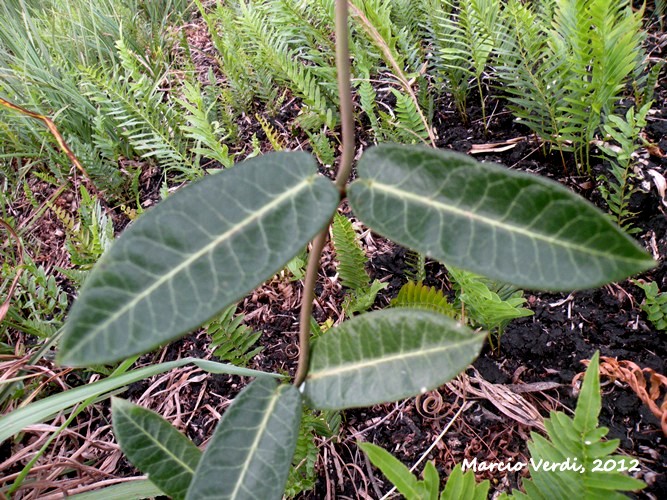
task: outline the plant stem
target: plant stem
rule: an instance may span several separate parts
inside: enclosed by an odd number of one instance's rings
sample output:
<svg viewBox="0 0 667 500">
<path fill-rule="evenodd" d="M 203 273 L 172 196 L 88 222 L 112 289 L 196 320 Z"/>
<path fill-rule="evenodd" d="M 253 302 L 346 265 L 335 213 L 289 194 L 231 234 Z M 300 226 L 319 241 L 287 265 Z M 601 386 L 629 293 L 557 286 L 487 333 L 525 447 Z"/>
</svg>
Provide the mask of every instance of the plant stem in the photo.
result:
<svg viewBox="0 0 667 500">
<path fill-rule="evenodd" d="M 342 145 L 343 149 L 336 181 L 337 186 L 343 194 L 351 172 L 355 153 L 355 130 L 353 110 L 353 104 L 350 84 L 351 76 L 349 48 L 348 15 L 348 0 L 337 0 L 336 5 L 336 55 L 337 77 L 341 118 Z"/>
<path fill-rule="evenodd" d="M 335 21 L 336 27 L 336 56 L 337 76 L 341 116 L 342 154 L 338 172 L 335 182 L 341 193 L 342 198 L 345 194 L 345 187 L 351 173 L 355 150 L 355 136 L 353 106 L 350 84 L 351 75 L 349 55 L 348 30 L 348 0 L 337 0 Z M 309 361 L 310 322 L 315 296 L 315 287 L 317 280 L 321 255 L 328 235 L 328 224 L 327 227 L 314 238 L 309 256 L 302 299 L 299 328 L 299 339 L 300 351 L 297 372 L 293 383 L 297 388 L 303 383 L 308 373 Z"/>
</svg>

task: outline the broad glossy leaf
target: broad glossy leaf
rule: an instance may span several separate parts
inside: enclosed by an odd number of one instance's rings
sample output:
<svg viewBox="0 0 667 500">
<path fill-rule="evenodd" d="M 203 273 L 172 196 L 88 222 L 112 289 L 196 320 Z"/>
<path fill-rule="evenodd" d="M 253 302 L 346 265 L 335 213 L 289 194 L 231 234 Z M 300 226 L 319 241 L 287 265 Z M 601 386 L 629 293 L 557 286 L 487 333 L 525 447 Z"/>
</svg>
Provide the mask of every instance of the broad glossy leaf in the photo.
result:
<svg viewBox="0 0 667 500">
<path fill-rule="evenodd" d="M 243 390 L 224 414 L 201 460 L 187 496 L 188 500 L 203 499 L 281 499 L 295 448 L 301 416 L 301 395 L 293 385 L 278 385 L 275 380 L 268 378 L 258 378 Z"/>
<path fill-rule="evenodd" d="M 373 230 L 384 236 L 445 263 L 473 271 L 496 280 L 528 288 L 555 290 L 569 290 L 595 287 L 651 268 L 656 264 L 637 243 L 615 226 L 605 214 L 561 185 L 539 176 L 513 171 L 498 165 L 484 164 L 462 154 L 414 146 L 382 145 L 365 151 L 358 164 L 359 178 L 347 189 L 350 203 L 356 215 Z"/>
<path fill-rule="evenodd" d="M 112 398 L 112 412 L 114 433 L 123 451 L 133 465 L 148 476 L 165 494 L 175 499 L 184 499 L 202 453 L 193 443 L 159 415 L 142 407 L 121 399 Z"/>
<path fill-rule="evenodd" d="M 313 236 L 327 224 L 339 201 L 339 193 L 331 181 L 317 174 L 314 160 L 306 153 L 274 153 L 254 159 L 185 187 L 145 214 L 126 230 L 103 257 L 87 279 L 67 321 L 59 355 L 60 363 L 78 366 L 112 362 L 137 353 L 141 353 L 182 335 L 198 326 L 269 278 L 304 247 Z"/>
<path fill-rule="evenodd" d="M 4 416 L 0 417 L 0 443 L 30 425 L 42 422 L 73 406 L 90 398 L 98 397 L 102 399 L 108 398 L 111 392 L 118 390 L 130 384 L 144 379 L 191 363 L 208 372 L 222 374 L 231 374 L 243 376 L 280 376 L 226 364 L 192 358 L 184 358 L 179 360 L 153 365 L 128 372 L 121 375 L 107 378 L 91 384 L 85 385 L 56 394 L 15 410 Z"/>
<path fill-rule="evenodd" d="M 310 370 L 305 382 L 304 394 L 316 409 L 340 409 L 365 406 L 397 400 L 425 392 L 441 385 L 465 369 L 479 354 L 485 337 L 472 331 L 449 317 L 429 311 L 403 308 L 394 308 L 360 315 L 329 330 L 315 341 L 312 349 Z"/>
</svg>

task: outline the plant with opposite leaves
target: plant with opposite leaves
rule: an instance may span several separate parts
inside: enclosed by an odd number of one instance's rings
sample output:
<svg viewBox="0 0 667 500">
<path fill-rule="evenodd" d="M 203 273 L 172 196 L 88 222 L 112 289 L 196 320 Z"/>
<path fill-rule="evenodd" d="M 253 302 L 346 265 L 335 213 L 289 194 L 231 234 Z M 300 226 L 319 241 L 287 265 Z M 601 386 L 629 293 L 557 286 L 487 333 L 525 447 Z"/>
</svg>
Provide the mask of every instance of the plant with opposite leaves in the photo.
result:
<svg viewBox="0 0 667 500">
<path fill-rule="evenodd" d="M 178 338 L 206 322 L 277 272 L 314 237 L 306 275 L 301 315 L 299 367 L 293 385 L 279 383 L 273 375 L 258 376 L 228 408 L 203 454 L 161 417 L 124 401 L 113 400 L 114 427 L 123 451 L 166 494 L 176 498 L 281 498 L 297 437 L 303 402 L 316 409 L 342 409 L 398 400 L 438 387 L 462 371 L 479 354 L 485 338 L 442 314 L 418 309 L 395 308 L 359 315 L 324 333 L 309 348 L 309 328 L 318 266 L 329 223 L 339 203 L 346 197 L 356 216 L 374 231 L 414 250 L 451 265 L 529 289 L 568 290 L 595 287 L 651 268 L 655 262 L 601 212 L 558 184 L 539 177 L 481 163 L 463 155 L 421 147 L 384 144 L 365 151 L 357 165 L 358 179 L 347 185 L 354 155 L 354 131 L 349 84 L 347 1 L 337 1 L 337 61 L 344 149 L 336 183 L 317 174 L 315 160 L 303 152 L 277 152 L 248 160 L 234 168 L 192 183 L 140 217 L 113 245 L 89 275 L 67 320 L 58 358 L 63 365 L 80 366 L 114 362 Z"/>
</svg>

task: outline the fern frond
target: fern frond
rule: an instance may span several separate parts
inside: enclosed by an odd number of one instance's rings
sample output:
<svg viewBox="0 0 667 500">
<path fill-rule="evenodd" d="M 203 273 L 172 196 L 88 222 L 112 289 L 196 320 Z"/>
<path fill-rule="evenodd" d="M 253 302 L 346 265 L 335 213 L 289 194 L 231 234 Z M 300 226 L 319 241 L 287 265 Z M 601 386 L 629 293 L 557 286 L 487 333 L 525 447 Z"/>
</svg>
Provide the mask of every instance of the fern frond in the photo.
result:
<svg viewBox="0 0 667 500">
<path fill-rule="evenodd" d="M 612 113 L 628 80 L 644 64 L 638 54 L 642 52 L 641 12 L 633 13 L 629 7 L 629 1 L 614 2 L 610 0 L 564 0 L 556 3 L 554 9 L 547 8 L 541 11 L 515 1 L 509 2 L 504 15 L 504 37 L 500 43 L 503 65 L 497 69 L 501 80 L 506 85 L 515 112 L 532 129 L 547 141 L 555 142 L 561 149 L 573 150 L 578 167 L 588 170 L 590 143 L 604 121 L 604 116 Z"/>
<path fill-rule="evenodd" d="M 21 184 L 25 198 L 29 201 L 30 205 L 35 209 L 39 208 L 40 202 L 36 199 L 32 190 L 30 187 L 28 182 L 22 182 Z"/>
<path fill-rule="evenodd" d="M 456 20 L 453 16 L 451 5 L 440 0 L 424 0 L 422 8 L 427 14 L 423 27 L 426 33 L 426 38 L 433 49 L 431 60 L 432 72 L 437 82 L 444 82 L 442 88 L 447 90 L 451 93 L 460 116 L 466 119 L 466 103 L 469 90 L 469 81 L 471 74 L 468 61 L 463 61 L 461 51 L 466 50 L 466 41 L 456 29 Z"/>
<path fill-rule="evenodd" d="M 23 272 L 20 277 L 12 298 L 3 326 L 11 327 L 28 334 L 34 335 L 40 338 L 48 338 L 53 335 L 62 324 L 69 304 L 67 293 L 62 290 L 55 277 L 42 266 L 38 266 L 27 254 L 23 266 Z M 9 277 L 14 275 L 14 271 L 8 262 L 1 262 L 0 267 L 0 280 L 4 281 Z"/>
<path fill-rule="evenodd" d="M 243 315 L 235 315 L 236 306 L 234 305 L 227 308 L 216 318 L 205 326 L 206 330 L 212 338 L 210 346 L 213 350 L 213 354 L 222 360 L 227 361 L 237 366 L 247 366 L 252 358 L 264 349 L 263 346 L 254 347 L 261 336 L 261 332 L 255 332 L 250 328 L 242 324 L 244 317 Z"/>
<path fill-rule="evenodd" d="M 285 489 L 285 497 L 292 498 L 300 493 L 310 491 L 316 486 L 317 478 L 316 464 L 319 456 L 319 448 L 316 442 L 317 436 L 330 437 L 335 434 L 335 430 L 331 428 L 327 420 L 328 414 L 316 414 L 314 410 L 306 409 L 303 414 L 298 434 L 296 447 L 293 458 Z"/>
<path fill-rule="evenodd" d="M 569 69 L 565 58 L 559 58 L 544 33 L 550 25 L 552 13 L 550 8 L 539 12 L 533 4 L 527 4 L 519 0 L 510 0 L 503 12 L 501 36 L 497 50 L 500 62 L 495 69 L 505 91 L 509 96 L 509 107 L 518 119 L 543 139 L 560 146 L 563 141 L 560 129 L 559 108 L 564 104 L 565 92 L 561 79 L 567 78 Z"/>
<path fill-rule="evenodd" d="M 32 173 L 36 177 L 52 186 L 57 186 L 61 183 L 60 182 L 56 177 L 49 173 L 36 171 Z"/>
<path fill-rule="evenodd" d="M 367 262 L 366 256 L 359 244 L 356 232 L 355 232 L 349 219 L 337 212 L 334 216 L 332 227 L 332 239 L 336 254 L 339 264 L 337 268 L 341 284 L 345 287 L 354 290 L 363 290 L 368 288 L 370 278 L 364 267 Z"/>
<path fill-rule="evenodd" d="M 534 313 L 528 309 L 521 307 L 525 300 L 520 291 L 515 291 L 504 300 L 494 291 L 490 288 L 488 280 L 476 274 L 454 268 L 450 266 L 448 271 L 458 292 L 457 299 L 465 305 L 465 309 L 470 318 L 488 330 L 501 329 L 511 320 L 521 317 L 529 316 Z"/>
<path fill-rule="evenodd" d="M 195 141 L 197 145 L 191 151 L 209 159 L 215 160 L 223 166 L 228 168 L 234 165 L 234 157 L 229 154 L 228 147 L 222 142 L 228 136 L 217 121 L 211 120 L 212 108 L 218 103 L 206 101 L 200 85 L 185 81 L 183 85 L 183 98 L 176 100 L 186 112 L 185 117 L 187 123 L 181 125 L 181 129 L 186 137 Z"/>
<path fill-rule="evenodd" d="M 68 143 L 79 159 L 86 166 L 86 170 L 88 174 L 99 189 L 107 191 L 109 195 L 118 195 L 122 190 L 126 182 L 126 180 L 118 167 L 117 157 L 113 160 L 108 158 L 100 151 L 98 142 L 94 141 L 93 144 L 82 141 L 80 137 L 74 136 L 68 136 Z"/>
<path fill-rule="evenodd" d="M 273 125 L 264 117 L 256 113 L 255 118 L 259 121 L 260 125 L 271 145 L 275 151 L 281 151 L 285 149 L 284 143 Z"/>
<path fill-rule="evenodd" d="M 216 2 L 215 7 L 210 11 L 205 7 L 200 0 L 194 0 L 207 26 L 208 33 L 217 52 L 219 68 L 224 68 L 226 84 L 233 97 L 230 101 L 233 109 L 238 112 L 248 112 L 258 90 L 274 88 L 273 81 L 269 82 L 269 87 L 256 86 L 255 73 L 253 59 L 245 50 L 241 28 L 236 21 L 238 14 L 238 2 Z M 224 33 L 223 37 L 220 33 Z"/>
<path fill-rule="evenodd" d="M 188 145 L 180 131 L 183 124 L 182 114 L 178 111 L 175 105 L 164 101 L 162 92 L 150 78 L 142 74 L 136 80 L 132 76 L 135 72 L 135 67 L 117 69 L 115 74 L 110 78 L 106 70 L 96 70 L 82 69 L 83 77 L 83 85 L 87 95 L 100 106 L 101 113 L 109 117 L 141 158 L 153 158 L 164 168 L 180 171 L 191 177 L 197 177 L 200 168 L 195 166 L 188 152 Z M 119 50 L 122 50 L 122 42 L 118 41 Z"/>
<path fill-rule="evenodd" d="M 428 140 L 429 136 L 415 103 L 410 97 L 393 88 L 391 90 L 396 98 L 396 125 L 399 130 L 399 134 L 403 139 L 404 142 L 411 143 L 422 142 L 428 145 Z"/>
<path fill-rule="evenodd" d="M 653 281 L 646 283 L 633 279 L 633 283 L 641 288 L 645 294 L 645 299 L 641 306 L 642 310 L 647 314 L 647 318 L 657 330 L 663 331 L 667 331 L 667 293 L 659 291 L 657 283 Z"/>
<path fill-rule="evenodd" d="M 357 81 L 357 92 L 359 96 L 359 103 L 362 110 L 368 118 L 372 129 L 375 135 L 375 139 L 379 142 L 384 139 L 384 134 L 382 130 L 376 113 L 377 101 L 377 95 L 374 87 L 370 82 L 370 68 L 360 65 L 358 69 L 360 77 Z"/>
<path fill-rule="evenodd" d="M 391 302 L 391 307 L 407 307 L 426 310 L 436 312 L 454 318 L 458 315 L 452 304 L 450 304 L 442 291 L 419 282 L 409 281 L 401 287 L 398 294 Z"/>
<path fill-rule="evenodd" d="M 365 288 L 361 289 L 352 290 L 344 299 L 342 307 L 347 317 L 352 317 L 356 313 L 361 313 L 370 309 L 375 302 L 378 293 L 382 290 L 388 287 L 389 283 L 381 282 L 376 279 Z"/>
<path fill-rule="evenodd" d="M 239 21 L 248 44 L 255 47 L 255 51 L 261 55 L 261 61 L 276 72 L 279 78 L 301 97 L 309 109 L 320 117 L 321 123 L 325 124 L 331 128 L 335 128 L 337 121 L 331 101 L 323 93 L 312 66 L 308 62 L 297 50 L 291 48 L 290 43 L 287 36 L 273 26 L 269 25 L 268 18 L 262 10 L 255 5 L 242 3 L 240 7 L 240 16 Z"/>
<path fill-rule="evenodd" d="M 313 152 L 324 166 L 333 166 L 335 161 L 335 150 L 325 132 L 321 131 L 320 133 L 314 134 L 307 132 Z"/>
<path fill-rule="evenodd" d="M 603 182 L 599 187 L 600 192 L 605 200 L 612 215 L 612 219 L 629 234 L 640 232 L 639 228 L 634 227 L 632 221 L 636 214 L 629 209 L 629 204 L 633 191 L 632 180 L 635 176 L 632 169 L 635 162 L 635 153 L 640 146 L 638 142 L 642 130 L 646 125 L 646 117 L 653 101 L 649 101 L 635 113 L 635 108 L 629 108 L 624 119 L 614 115 L 608 116 L 607 122 L 602 128 L 605 133 L 618 143 L 618 147 L 612 147 L 604 143 L 599 143 L 598 148 L 610 161 L 610 167 L 611 179 L 603 175 L 597 178 Z"/>
<path fill-rule="evenodd" d="M 54 204 L 48 201 L 47 204 L 56 217 L 64 227 L 66 232 L 71 234 L 75 233 L 78 229 L 79 221 L 75 218 L 63 208 Z"/>
<path fill-rule="evenodd" d="M 531 456 L 530 479 L 522 481 L 526 494 L 514 490 L 512 498 L 521 499 L 574 498 L 600 498 L 619 500 L 628 498 L 619 491 L 637 491 L 647 486 L 642 481 L 632 478 L 619 471 L 629 469 L 625 464 L 632 461 L 623 455 L 611 455 L 618 447 L 620 440 L 601 441 L 608 432 L 608 428 L 598 427 L 598 419 L 601 408 L 601 397 L 599 377 L 599 353 L 596 352 L 588 366 L 573 419 L 562 412 L 551 412 L 549 418 L 544 421 L 547 434 L 547 438 L 531 432 L 532 441 L 528 445 Z M 557 471 L 543 467 L 544 462 L 569 465 L 568 469 L 560 467 Z M 505 494 L 502 498 L 508 498 Z"/>
<path fill-rule="evenodd" d="M 81 203 L 78 216 L 73 216 L 61 207 L 48 203 L 49 207 L 64 226 L 66 235 L 66 243 L 71 263 L 85 270 L 90 269 L 110 246 L 114 237 L 112 223 L 104 213 L 98 200 L 92 198 L 82 185 L 81 190 Z"/>
<path fill-rule="evenodd" d="M 405 273 L 410 281 L 419 282 L 423 282 L 426 278 L 426 271 L 425 267 L 426 263 L 426 258 L 424 254 L 416 251 L 409 251 L 406 253 L 405 260 L 406 268 Z"/>
</svg>

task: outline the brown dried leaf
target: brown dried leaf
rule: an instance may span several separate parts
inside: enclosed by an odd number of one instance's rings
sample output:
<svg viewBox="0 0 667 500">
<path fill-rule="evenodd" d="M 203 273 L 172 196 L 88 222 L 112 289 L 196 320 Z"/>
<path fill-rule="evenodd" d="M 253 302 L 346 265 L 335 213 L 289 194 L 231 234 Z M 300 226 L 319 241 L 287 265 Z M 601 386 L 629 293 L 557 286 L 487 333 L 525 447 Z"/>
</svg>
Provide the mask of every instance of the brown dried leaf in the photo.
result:
<svg viewBox="0 0 667 500">
<path fill-rule="evenodd" d="M 601 357 L 600 374 L 606 376 L 613 380 L 617 380 L 625 383 L 631 388 L 656 417 L 660 422 L 663 433 L 667 436 L 667 377 L 654 371 L 653 369 L 647 367 L 643 369 L 633 362 L 626 360 L 619 361 L 615 358 Z M 649 384 L 647 388 L 646 374 L 649 376 Z M 584 360 L 583 363 L 587 365 L 589 360 Z M 574 378 L 578 379 L 581 374 Z"/>
</svg>

